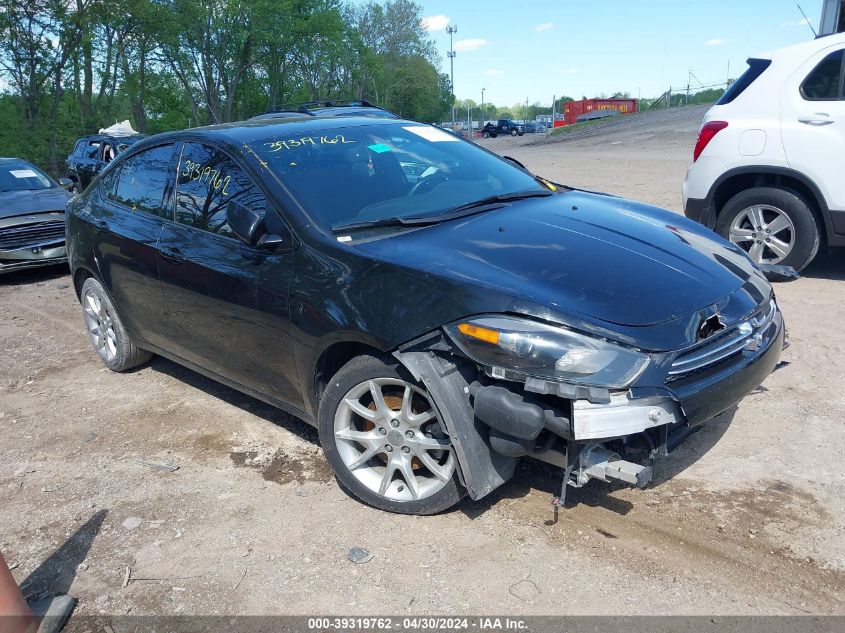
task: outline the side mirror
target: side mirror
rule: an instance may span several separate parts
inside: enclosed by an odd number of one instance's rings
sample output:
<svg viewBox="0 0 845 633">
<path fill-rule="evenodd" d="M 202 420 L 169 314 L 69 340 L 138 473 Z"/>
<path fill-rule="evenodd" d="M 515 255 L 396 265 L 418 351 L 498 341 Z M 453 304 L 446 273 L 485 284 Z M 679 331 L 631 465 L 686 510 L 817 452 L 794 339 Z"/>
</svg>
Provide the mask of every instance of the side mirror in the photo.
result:
<svg viewBox="0 0 845 633">
<path fill-rule="evenodd" d="M 58 184 L 63 188 L 70 191 L 74 188 L 74 183 L 71 179 L 64 177 L 58 178 Z"/>
<path fill-rule="evenodd" d="M 235 201 L 230 201 L 227 205 L 226 215 L 228 224 L 237 237 L 250 246 L 256 246 L 262 233 L 264 222 L 264 216 L 261 214 Z"/>
</svg>

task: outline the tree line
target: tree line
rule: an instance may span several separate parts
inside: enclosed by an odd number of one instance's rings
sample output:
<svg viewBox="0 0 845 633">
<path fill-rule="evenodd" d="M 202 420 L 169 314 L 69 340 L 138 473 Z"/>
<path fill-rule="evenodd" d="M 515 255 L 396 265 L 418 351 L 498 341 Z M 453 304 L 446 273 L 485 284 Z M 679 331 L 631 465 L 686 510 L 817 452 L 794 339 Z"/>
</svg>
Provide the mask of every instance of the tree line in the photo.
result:
<svg viewBox="0 0 845 633">
<path fill-rule="evenodd" d="M 56 175 L 76 138 L 127 118 L 140 133 L 151 133 L 243 119 L 283 104 L 330 99 L 366 99 L 416 121 L 440 121 L 448 118 L 453 98 L 448 75 L 439 72 L 434 44 L 421 25 L 421 7 L 411 0 L 390 0 L 351 5 L 338 0 L 0 0 L 0 154 L 25 157 Z"/>
</svg>

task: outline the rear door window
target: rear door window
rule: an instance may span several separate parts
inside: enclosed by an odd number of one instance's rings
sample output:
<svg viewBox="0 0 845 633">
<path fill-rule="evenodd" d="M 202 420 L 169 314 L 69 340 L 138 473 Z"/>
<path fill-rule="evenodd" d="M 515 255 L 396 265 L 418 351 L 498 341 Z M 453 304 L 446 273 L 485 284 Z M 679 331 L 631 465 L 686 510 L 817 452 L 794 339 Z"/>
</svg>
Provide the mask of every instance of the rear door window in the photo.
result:
<svg viewBox="0 0 845 633">
<path fill-rule="evenodd" d="M 834 101 L 842 99 L 842 69 L 843 51 L 839 50 L 825 57 L 810 73 L 801 85 L 801 93 L 804 99 L 814 101 Z"/>
<path fill-rule="evenodd" d="M 174 145 L 168 144 L 145 150 L 128 158 L 121 167 L 116 189 L 112 198 L 117 202 L 133 209 L 164 217 L 168 214 L 163 211 L 163 202 L 168 182 L 173 153 Z"/>
<path fill-rule="evenodd" d="M 176 208 L 176 221 L 187 226 L 228 237 L 235 238 L 226 220 L 226 209 L 228 202 L 234 200 L 262 214 L 266 212 L 267 203 L 263 193 L 237 163 L 222 150 L 204 144 L 185 142 L 183 148 L 177 171 Z"/>
</svg>

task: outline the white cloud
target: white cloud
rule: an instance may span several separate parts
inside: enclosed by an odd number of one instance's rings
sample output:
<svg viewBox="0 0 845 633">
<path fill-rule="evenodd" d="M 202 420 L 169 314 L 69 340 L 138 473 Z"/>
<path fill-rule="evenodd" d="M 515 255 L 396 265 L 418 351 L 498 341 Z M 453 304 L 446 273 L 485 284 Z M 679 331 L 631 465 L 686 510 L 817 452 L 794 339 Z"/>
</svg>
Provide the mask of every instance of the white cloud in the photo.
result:
<svg viewBox="0 0 845 633">
<path fill-rule="evenodd" d="M 729 40 L 718 38 L 714 38 L 704 42 L 704 46 L 718 46 L 723 45 L 729 43 Z"/>
<path fill-rule="evenodd" d="M 555 24 L 551 22 L 547 22 L 547 23 L 540 24 L 536 26 L 535 25 L 535 30 L 539 32 L 546 31 L 554 28 Z"/>
<path fill-rule="evenodd" d="M 807 18 L 803 18 L 795 21 L 784 21 L 779 24 L 783 28 L 804 26 L 810 24 L 809 20 Z"/>
<path fill-rule="evenodd" d="M 445 30 L 449 23 L 449 18 L 443 14 L 436 15 L 424 17 L 421 21 L 422 28 L 429 32 L 432 32 Z"/>
<path fill-rule="evenodd" d="M 487 44 L 486 39 L 475 38 L 477 39 L 470 39 L 460 40 L 454 43 L 454 50 L 457 51 L 468 52 L 477 50 Z"/>
<path fill-rule="evenodd" d="M 490 69 L 485 72 L 485 75 L 490 76 L 495 76 L 504 74 L 504 71 L 500 69 Z"/>
</svg>

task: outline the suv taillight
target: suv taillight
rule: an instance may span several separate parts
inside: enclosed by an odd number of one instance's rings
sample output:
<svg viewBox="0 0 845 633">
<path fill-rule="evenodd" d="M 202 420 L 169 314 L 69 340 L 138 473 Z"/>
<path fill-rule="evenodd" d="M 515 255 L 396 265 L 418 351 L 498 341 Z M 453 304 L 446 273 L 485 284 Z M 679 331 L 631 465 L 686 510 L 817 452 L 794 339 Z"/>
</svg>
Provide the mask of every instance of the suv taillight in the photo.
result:
<svg viewBox="0 0 845 633">
<path fill-rule="evenodd" d="M 729 126 L 727 121 L 709 121 L 702 126 L 694 150 L 694 162 L 697 160 L 703 151 L 715 135 L 722 130 Z"/>
</svg>

